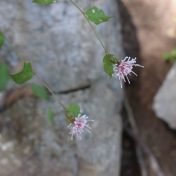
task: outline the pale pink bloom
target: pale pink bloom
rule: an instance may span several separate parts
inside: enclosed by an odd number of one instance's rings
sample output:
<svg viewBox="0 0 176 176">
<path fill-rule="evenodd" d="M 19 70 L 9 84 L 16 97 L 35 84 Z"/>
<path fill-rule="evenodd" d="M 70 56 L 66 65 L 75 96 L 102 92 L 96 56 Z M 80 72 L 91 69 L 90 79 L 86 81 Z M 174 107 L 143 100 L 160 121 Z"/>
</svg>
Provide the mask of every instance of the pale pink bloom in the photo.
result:
<svg viewBox="0 0 176 176">
<path fill-rule="evenodd" d="M 134 74 L 136 76 L 138 75 L 132 70 L 134 66 L 142 67 L 143 68 L 144 66 L 137 64 L 136 63 L 136 58 L 131 58 L 127 56 L 122 60 L 118 62 L 120 63 L 118 63 L 113 65 L 113 72 L 112 76 L 116 78 L 119 78 L 121 86 L 122 89 L 123 80 L 125 83 L 126 81 L 127 80 L 130 85 L 130 81 L 128 77 L 129 76 L 132 74 Z"/>
<path fill-rule="evenodd" d="M 72 123 L 69 124 L 68 127 L 70 130 L 71 138 L 72 140 L 75 135 L 76 139 L 80 140 L 82 138 L 82 134 L 85 132 L 92 132 L 90 131 L 91 129 L 91 128 L 88 123 L 91 121 L 94 121 L 92 120 L 88 120 L 88 116 L 84 114 L 80 114 L 76 117 L 75 118 Z"/>
</svg>

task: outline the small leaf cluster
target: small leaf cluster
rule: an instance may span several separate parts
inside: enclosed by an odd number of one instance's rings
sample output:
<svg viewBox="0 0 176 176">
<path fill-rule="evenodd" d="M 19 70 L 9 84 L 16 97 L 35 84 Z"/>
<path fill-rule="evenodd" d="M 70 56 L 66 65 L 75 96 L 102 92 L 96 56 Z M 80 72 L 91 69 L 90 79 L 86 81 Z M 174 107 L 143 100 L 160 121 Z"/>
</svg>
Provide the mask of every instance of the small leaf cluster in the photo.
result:
<svg viewBox="0 0 176 176">
<path fill-rule="evenodd" d="M 22 70 L 21 70 L 14 74 L 11 74 L 8 67 L 5 63 L 0 64 L 0 91 L 4 90 L 7 86 L 8 82 L 10 79 L 14 81 L 17 84 L 21 85 L 31 80 L 34 75 L 34 74 L 31 63 L 25 62 L 24 62 Z M 43 86 L 35 84 L 32 84 L 31 89 L 32 87 L 33 94 L 42 99 L 48 100 L 48 91 Z"/>
<path fill-rule="evenodd" d="M 1 63 L 3 64 L 0 64 L 0 91 L 1 91 L 5 90 L 10 79 L 14 81 L 15 83 L 20 85 L 25 83 L 32 79 L 32 78 L 34 75 L 31 63 L 24 63 L 22 70 L 14 74 L 11 74 L 8 67 L 5 63 Z M 33 94 L 37 97 L 44 100 L 48 100 L 49 98 L 49 94 L 46 88 L 43 86 L 36 84 L 32 84 L 31 87 Z M 53 121 L 54 117 L 54 113 L 52 109 L 50 108 L 49 107 L 48 114 L 48 119 L 51 123 Z"/>
<path fill-rule="evenodd" d="M 15 83 L 20 85 L 24 84 L 30 80 L 32 79 L 35 74 L 32 67 L 32 64 L 28 62 L 24 62 L 22 69 L 18 70 L 17 72 L 12 74 L 9 69 L 7 64 L 3 63 L 0 63 L 0 91 L 4 90 L 7 86 L 8 82 L 10 79 L 14 81 Z M 80 108 L 78 104 L 74 103 L 65 108 L 65 114 L 69 123 L 73 122 L 74 118 L 80 114 Z M 32 84 L 31 87 L 33 94 L 39 98 L 46 100 L 50 99 L 49 98 L 49 96 L 48 92 L 45 87 L 37 84 Z M 53 122 L 55 114 L 54 110 L 50 107 L 48 109 L 48 120 L 49 122 Z M 3 34 L 1 32 L 0 34 L 0 44 L 3 45 L 5 39 Z"/>
</svg>

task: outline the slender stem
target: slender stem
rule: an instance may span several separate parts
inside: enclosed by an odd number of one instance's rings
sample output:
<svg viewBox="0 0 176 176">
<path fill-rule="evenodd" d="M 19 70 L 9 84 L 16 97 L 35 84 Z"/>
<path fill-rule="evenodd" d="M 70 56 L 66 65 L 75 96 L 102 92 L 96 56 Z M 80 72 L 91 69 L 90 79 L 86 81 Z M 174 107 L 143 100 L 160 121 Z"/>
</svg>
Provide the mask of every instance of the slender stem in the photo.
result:
<svg viewBox="0 0 176 176">
<path fill-rule="evenodd" d="M 48 90 L 52 95 L 55 95 L 54 91 L 51 89 L 48 83 L 35 72 L 34 72 L 36 76 L 43 84 Z"/>
<path fill-rule="evenodd" d="M 50 86 L 37 72 L 33 70 L 33 71 L 36 76 L 43 84 L 48 90 L 52 95 L 56 95 Z M 20 59 L 20 57 L 14 46 L 11 44 L 12 43 L 8 41 L 10 41 L 6 36 L 6 39 L 8 42 L 8 44 L 11 50 L 15 52 L 16 56 Z M 58 101 L 61 106 L 62 106 L 64 110 L 66 109 L 62 102 L 60 100 Z"/>
<path fill-rule="evenodd" d="M 98 33 L 92 24 L 87 18 L 83 10 L 72 0 L 69 1 L 79 10 L 86 20 L 90 26 L 94 33 L 97 39 L 101 45 L 105 52 L 106 54 L 107 50 L 104 45 Z"/>
<path fill-rule="evenodd" d="M 34 73 L 36 76 L 43 84 L 53 96 L 56 95 L 50 86 L 44 79 L 39 76 L 39 74 L 37 74 L 34 70 Z M 66 108 L 63 103 L 59 100 L 58 99 L 59 104 L 63 107 L 64 111 Z"/>
</svg>

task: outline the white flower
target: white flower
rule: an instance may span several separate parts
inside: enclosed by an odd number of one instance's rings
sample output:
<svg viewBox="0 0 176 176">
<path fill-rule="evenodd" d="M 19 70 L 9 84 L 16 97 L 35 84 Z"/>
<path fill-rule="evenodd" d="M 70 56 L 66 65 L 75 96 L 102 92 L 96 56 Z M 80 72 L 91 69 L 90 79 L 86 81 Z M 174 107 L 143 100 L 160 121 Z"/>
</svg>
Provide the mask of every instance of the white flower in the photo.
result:
<svg viewBox="0 0 176 176">
<path fill-rule="evenodd" d="M 118 62 L 120 63 L 118 63 L 113 65 L 113 72 L 112 76 L 116 78 L 119 78 L 121 86 L 122 89 L 122 81 L 126 82 L 126 79 L 130 85 L 130 81 L 128 77 L 129 75 L 130 77 L 131 73 L 135 75 L 136 76 L 138 75 L 134 72 L 132 70 L 134 66 L 142 67 L 143 68 L 144 66 L 137 64 L 136 63 L 136 58 L 131 58 L 127 56 L 122 60 Z"/>
<path fill-rule="evenodd" d="M 68 125 L 69 130 L 70 129 L 71 138 L 72 140 L 75 135 L 76 139 L 80 140 L 82 138 L 82 134 L 85 132 L 92 132 L 90 131 L 91 129 L 91 128 L 88 123 L 91 121 L 94 121 L 92 120 L 88 120 L 88 116 L 84 114 L 79 114 L 78 116 L 74 118 L 73 122 Z"/>
</svg>

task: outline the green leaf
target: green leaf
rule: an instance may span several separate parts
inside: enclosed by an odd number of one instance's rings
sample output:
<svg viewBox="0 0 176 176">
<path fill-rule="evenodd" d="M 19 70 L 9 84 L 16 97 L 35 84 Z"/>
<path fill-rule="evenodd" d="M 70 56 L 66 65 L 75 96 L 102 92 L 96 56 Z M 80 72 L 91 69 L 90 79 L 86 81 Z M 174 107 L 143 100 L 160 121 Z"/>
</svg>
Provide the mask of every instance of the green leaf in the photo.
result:
<svg viewBox="0 0 176 176">
<path fill-rule="evenodd" d="M 66 109 L 66 113 L 67 111 L 68 116 L 74 116 L 75 117 L 79 115 L 80 113 L 80 106 L 78 104 L 72 103 L 74 104 L 70 104 Z"/>
<path fill-rule="evenodd" d="M 49 5 L 56 2 L 56 0 L 34 0 L 31 2 L 36 3 L 40 5 Z"/>
<path fill-rule="evenodd" d="M 0 34 L 0 49 L 3 45 L 5 40 L 5 37 L 3 33 L 1 31 Z"/>
<path fill-rule="evenodd" d="M 105 63 L 104 66 L 104 71 L 111 77 L 112 77 L 113 71 L 113 65 L 108 63 Z"/>
<path fill-rule="evenodd" d="M 6 88 L 9 78 L 9 72 L 8 68 L 6 64 L 0 64 L 0 91 L 4 90 Z"/>
<path fill-rule="evenodd" d="M 98 25 L 99 24 L 107 21 L 112 17 L 110 17 L 106 15 L 105 14 L 103 10 L 96 7 L 92 7 L 88 9 L 87 9 L 85 13 L 85 14 L 88 19 L 89 20 L 93 22 Z"/>
<path fill-rule="evenodd" d="M 111 54 L 107 53 L 106 53 L 103 59 L 103 60 L 104 71 L 111 77 L 112 77 L 113 71 L 113 64 L 117 63 L 117 60 L 115 56 Z"/>
<path fill-rule="evenodd" d="M 163 57 L 165 61 L 176 61 L 176 49 L 173 49 L 172 51 L 165 53 L 164 53 Z"/>
<path fill-rule="evenodd" d="M 22 71 L 20 71 L 20 72 L 13 75 L 11 75 L 11 78 L 18 84 L 22 84 L 28 81 L 32 78 L 33 74 L 32 66 L 31 63 L 24 63 Z"/>
<path fill-rule="evenodd" d="M 53 122 L 55 115 L 55 114 L 52 108 L 50 106 L 48 109 L 48 115 L 47 113 L 48 117 L 48 120 L 51 124 Z"/>
<path fill-rule="evenodd" d="M 43 99 L 47 100 L 49 98 L 47 90 L 46 91 L 45 87 L 35 84 L 32 84 L 32 90 L 34 94 L 35 95 L 40 98 Z"/>
</svg>

